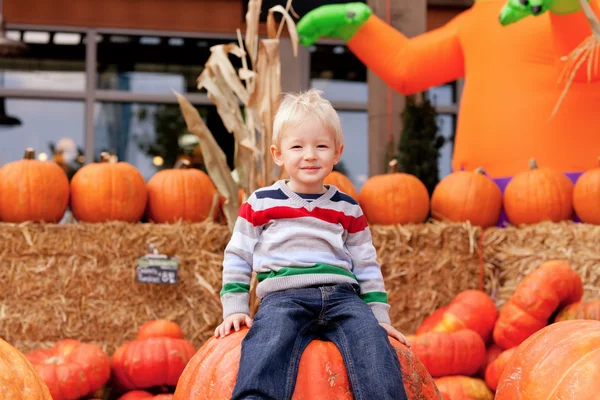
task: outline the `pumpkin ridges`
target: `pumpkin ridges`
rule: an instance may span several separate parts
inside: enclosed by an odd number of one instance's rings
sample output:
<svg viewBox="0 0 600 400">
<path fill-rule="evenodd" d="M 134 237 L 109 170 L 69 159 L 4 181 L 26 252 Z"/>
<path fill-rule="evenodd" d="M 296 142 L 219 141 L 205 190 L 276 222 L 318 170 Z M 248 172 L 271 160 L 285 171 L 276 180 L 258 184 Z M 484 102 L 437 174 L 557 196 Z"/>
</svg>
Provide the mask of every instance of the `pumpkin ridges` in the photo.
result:
<svg viewBox="0 0 600 400">
<path fill-rule="evenodd" d="M 0 338 L 0 385 L 4 398 L 14 400 L 53 400 L 48 388 L 36 370 L 22 353 L 4 340 Z"/>
<path fill-rule="evenodd" d="M 576 302 L 569 305 L 563 308 L 555 317 L 554 322 L 558 322 L 567 320 L 578 319 L 583 319 L 600 320 L 600 299 L 592 301 L 586 302 Z"/>
</svg>

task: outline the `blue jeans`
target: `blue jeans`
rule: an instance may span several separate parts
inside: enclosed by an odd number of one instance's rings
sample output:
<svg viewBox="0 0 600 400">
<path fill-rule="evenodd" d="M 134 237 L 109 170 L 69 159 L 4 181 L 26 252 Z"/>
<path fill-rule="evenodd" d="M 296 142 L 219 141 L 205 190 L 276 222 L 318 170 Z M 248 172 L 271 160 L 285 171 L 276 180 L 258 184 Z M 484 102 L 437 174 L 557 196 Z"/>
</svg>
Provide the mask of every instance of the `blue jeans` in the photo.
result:
<svg viewBox="0 0 600 400">
<path fill-rule="evenodd" d="M 398 358 L 385 330 L 378 323 L 369 307 L 358 295 L 358 287 L 350 284 L 335 285 L 285 290 L 268 294 L 264 296 L 251 328 L 242 342 L 240 365 L 232 400 L 249 399 L 289 400 L 293 394 L 301 354 L 312 339 L 320 338 L 333 342 L 341 352 L 347 371 L 354 400 L 381 400 L 394 399 L 407 400 Z"/>
</svg>

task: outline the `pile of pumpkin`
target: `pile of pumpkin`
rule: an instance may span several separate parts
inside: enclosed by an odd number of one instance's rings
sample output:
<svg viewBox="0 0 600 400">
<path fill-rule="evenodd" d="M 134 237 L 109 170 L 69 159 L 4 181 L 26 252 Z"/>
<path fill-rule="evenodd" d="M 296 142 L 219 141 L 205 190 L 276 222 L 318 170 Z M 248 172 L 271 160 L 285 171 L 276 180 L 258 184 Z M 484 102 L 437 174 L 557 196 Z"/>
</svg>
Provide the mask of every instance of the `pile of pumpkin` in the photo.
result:
<svg viewBox="0 0 600 400">
<path fill-rule="evenodd" d="M 135 223 L 144 220 L 160 223 L 170 223 L 178 221 L 199 222 L 211 217 L 223 221 L 220 208 L 224 199 L 216 195 L 217 191 L 209 176 L 200 170 L 186 167 L 190 164 L 184 159 L 178 161 L 174 168 L 159 171 L 146 182 L 138 170 L 128 162 L 119 162 L 113 157 L 103 152 L 100 162 L 88 164 L 78 170 L 69 184 L 66 174 L 55 162 L 35 160 L 33 150 L 27 149 L 24 159 L 7 164 L 0 168 L 0 221 L 11 222 L 37 221 L 57 222 L 62 219 L 69 205 L 75 219 L 82 222 L 122 221 Z M 472 225 L 487 227 L 497 225 L 503 207 L 508 219 L 514 225 L 531 224 L 547 220 L 558 222 L 572 219 L 574 211 L 584 223 L 600 224 L 600 167 L 584 172 L 574 186 L 564 174 L 547 168 L 539 167 L 533 159 L 529 169 L 514 176 L 502 194 L 499 188 L 482 170 L 454 172 L 441 180 L 430 197 L 425 185 L 415 176 L 395 171 L 393 162 L 388 173 L 369 178 L 358 193 L 349 179 L 339 172 L 333 172 L 326 178 L 325 183 L 334 185 L 358 200 L 369 222 L 382 225 L 422 223 L 430 216 L 436 219 L 457 222 L 470 221 Z"/>
</svg>

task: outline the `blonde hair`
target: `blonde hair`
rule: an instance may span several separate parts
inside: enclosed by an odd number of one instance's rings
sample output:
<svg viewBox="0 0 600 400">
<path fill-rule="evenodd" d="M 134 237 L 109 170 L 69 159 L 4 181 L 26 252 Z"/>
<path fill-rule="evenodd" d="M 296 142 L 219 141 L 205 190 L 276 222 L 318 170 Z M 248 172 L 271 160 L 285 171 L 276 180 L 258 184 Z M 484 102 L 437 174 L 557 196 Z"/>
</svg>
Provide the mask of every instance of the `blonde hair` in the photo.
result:
<svg viewBox="0 0 600 400">
<path fill-rule="evenodd" d="M 308 118 L 317 118 L 321 123 L 325 129 L 333 135 L 336 147 L 343 145 L 343 136 L 341 124 L 339 117 L 337 113 L 329 101 L 322 96 L 323 92 L 316 89 L 311 89 L 297 94 L 291 93 L 286 94 L 281 102 L 274 119 L 272 141 L 275 146 L 279 147 L 282 135 L 285 130 L 291 127 L 297 126 Z"/>
</svg>

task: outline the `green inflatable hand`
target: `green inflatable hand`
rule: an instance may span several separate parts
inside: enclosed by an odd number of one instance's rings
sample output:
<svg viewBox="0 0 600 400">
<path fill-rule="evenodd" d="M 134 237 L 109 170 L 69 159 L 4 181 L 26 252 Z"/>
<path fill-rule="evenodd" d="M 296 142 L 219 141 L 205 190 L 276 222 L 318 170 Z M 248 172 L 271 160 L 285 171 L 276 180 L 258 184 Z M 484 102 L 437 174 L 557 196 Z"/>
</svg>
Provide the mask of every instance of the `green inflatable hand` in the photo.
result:
<svg viewBox="0 0 600 400">
<path fill-rule="evenodd" d="M 347 42 L 356 32 L 365 23 L 372 13 L 372 10 L 366 4 L 358 2 L 359 3 L 332 4 L 319 7 L 306 14 L 297 24 L 297 29 L 299 36 L 299 42 L 305 46 L 309 46 L 313 44 L 321 37 L 326 37 L 342 39 Z"/>
<path fill-rule="evenodd" d="M 557 14 L 569 14 L 580 10 L 580 5 L 579 0 L 509 0 L 502 9 L 500 15 L 500 23 L 504 26 L 517 22 L 526 17 L 531 16 L 537 16 L 542 14 L 547 11 Z"/>
</svg>

